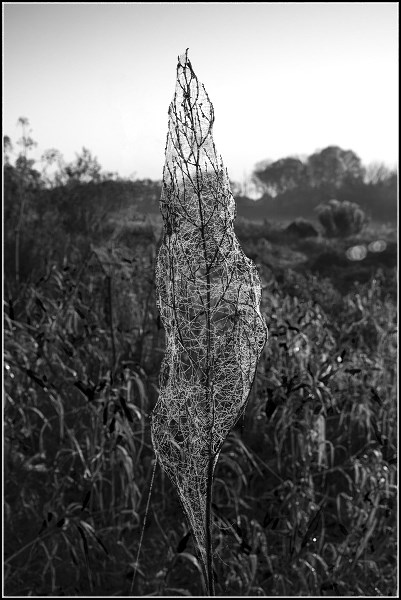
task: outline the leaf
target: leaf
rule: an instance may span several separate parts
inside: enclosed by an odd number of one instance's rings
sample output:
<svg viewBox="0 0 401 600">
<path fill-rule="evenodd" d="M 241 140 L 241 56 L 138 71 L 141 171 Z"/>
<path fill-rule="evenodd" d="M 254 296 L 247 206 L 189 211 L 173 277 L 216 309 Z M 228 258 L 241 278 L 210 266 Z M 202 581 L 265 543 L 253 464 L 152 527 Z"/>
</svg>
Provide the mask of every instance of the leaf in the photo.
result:
<svg viewBox="0 0 401 600">
<path fill-rule="evenodd" d="M 265 518 L 263 524 L 264 527 L 267 527 L 269 524 L 269 529 L 274 530 L 276 529 L 280 521 L 280 517 L 276 516 L 274 517 L 268 518 L 266 513 Z"/>
<path fill-rule="evenodd" d="M 99 545 L 101 546 L 106 555 L 109 555 L 109 552 L 104 544 L 100 538 L 95 534 L 94 535 L 94 536 Z"/>
<path fill-rule="evenodd" d="M 147 399 L 145 387 L 142 378 L 135 372 L 133 375 L 133 380 L 135 383 L 139 396 L 140 403 L 141 408 L 144 408 Z"/>
<path fill-rule="evenodd" d="M 188 590 L 181 588 L 180 588 L 171 587 L 167 588 L 166 592 L 172 592 L 174 596 L 180 596 L 178 595 L 185 596 L 192 596 L 192 595 Z"/>
<path fill-rule="evenodd" d="M 232 527 L 238 535 L 242 538 L 243 536 L 243 531 L 241 527 L 235 522 L 233 524 L 232 522 Z"/>
<path fill-rule="evenodd" d="M 35 300 L 36 304 L 40 307 L 43 312 L 47 313 L 46 307 L 44 305 L 41 299 L 37 296 L 36 295 Z"/>
<path fill-rule="evenodd" d="M 307 544 L 310 539 L 311 535 L 317 530 L 321 518 L 322 510 L 322 506 L 313 517 L 312 516 L 309 522 L 308 527 L 304 536 L 301 544 L 301 548 L 304 548 Z"/>
<path fill-rule="evenodd" d="M 322 593 L 328 591 L 333 592 L 337 595 L 339 595 L 340 591 L 338 586 L 336 582 L 333 580 L 326 580 L 324 581 L 323 581 L 320 587 L 320 589 Z"/>
<path fill-rule="evenodd" d="M 307 370 L 313 380 L 315 379 L 315 375 L 314 374 L 310 363 L 308 362 L 307 366 Z"/>
<path fill-rule="evenodd" d="M 126 575 L 126 578 L 132 580 L 133 576 L 137 573 L 142 577 L 146 579 L 146 576 L 144 572 L 136 562 L 132 563 L 129 563 L 129 566 L 132 567 L 132 570 L 129 570 Z"/>
<path fill-rule="evenodd" d="M 297 327 L 296 327 L 290 323 L 286 318 L 285 321 L 288 326 L 288 330 L 298 332 L 296 333 L 300 333 L 301 330 Z"/>
<path fill-rule="evenodd" d="M 109 428 L 109 433 L 113 433 L 115 429 L 116 420 L 115 417 L 113 417 L 110 423 Z"/>
<path fill-rule="evenodd" d="M 197 558 L 193 555 L 189 553 L 184 551 L 179 554 L 179 556 L 190 562 L 199 572 L 203 577 L 203 571 L 201 566 Z"/>
<path fill-rule="evenodd" d="M 35 372 L 28 368 L 26 371 L 27 375 L 41 387 L 44 391 L 48 391 L 48 388 L 44 377 L 42 378 L 37 374 Z"/>
<path fill-rule="evenodd" d="M 76 526 L 81 537 L 83 545 L 85 558 L 87 564 L 89 567 L 89 550 L 86 535 L 83 529 L 80 525 Z"/>
<path fill-rule="evenodd" d="M 103 414 L 103 425 L 105 426 L 107 424 L 108 416 L 108 402 L 106 402 L 104 403 Z"/>
<path fill-rule="evenodd" d="M 84 511 L 88 504 L 90 499 L 91 494 L 91 490 L 89 490 L 85 495 L 82 505 L 81 511 Z"/>
<path fill-rule="evenodd" d="M 78 381 L 73 384 L 85 397 L 89 402 L 93 402 L 95 398 L 95 388 L 85 385 L 82 381 Z"/>
<path fill-rule="evenodd" d="M 330 364 L 320 373 L 319 378 L 319 380 L 324 384 L 328 383 L 327 382 L 333 374 L 334 374 L 332 365 Z"/>
<path fill-rule="evenodd" d="M 372 417 L 370 421 L 374 434 L 376 438 L 380 445 L 384 446 L 385 445 L 385 441 L 382 436 L 380 431 L 379 430 L 376 422 L 374 418 Z"/>
<path fill-rule="evenodd" d="M 40 536 L 47 527 L 48 525 L 48 523 L 45 518 L 42 522 L 41 528 L 40 528 L 38 536 L 39 534 Z"/>
<path fill-rule="evenodd" d="M 185 549 L 187 545 L 187 543 L 191 535 L 191 531 L 188 531 L 187 534 L 186 534 L 183 536 L 178 544 L 176 551 L 178 553 L 182 553 Z"/>
<path fill-rule="evenodd" d="M 250 567 L 252 580 L 255 578 L 257 570 L 258 559 L 256 555 L 254 554 L 250 554 L 249 559 L 250 563 Z"/>
<path fill-rule="evenodd" d="M 76 553 L 74 548 L 70 545 L 69 548 L 69 552 L 73 563 L 77 566 L 78 566 L 79 562 L 78 557 Z"/>
<path fill-rule="evenodd" d="M 74 356 L 75 350 L 74 348 L 68 341 L 64 340 L 61 344 L 62 348 L 69 358 L 71 358 Z"/>
<path fill-rule="evenodd" d="M 125 415 L 130 423 L 132 423 L 134 420 L 130 411 L 127 405 L 125 398 L 120 394 L 119 396 L 119 400 Z"/>
<path fill-rule="evenodd" d="M 313 552 L 308 554 L 314 558 L 314 559 L 320 563 L 323 569 L 326 574 L 329 572 L 329 567 L 325 560 L 318 554 Z"/>
<path fill-rule="evenodd" d="M 248 542 L 247 542 L 243 539 L 240 546 L 240 550 L 244 552 L 245 554 L 249 555 L 252 549 Z"/>
<path fill-rule="evenodd" d="M 267 419 L 270 419 L 273 415 L 278 405 L 272 400 L 267 400 L 266 404 L 265 405 L 265 412 Z"/>
<path fill-rule="evenodd" d="M 263 527 L 265 527 L 269 524 L 271 520 L 270 511 L 267 511 L 264 517 L 263 522 Z"/>
<path fill-rule="evenodd" d="M 375 388 L 371 387 L 371 391 L 373 399 L 379 406 L 383 406 L 383 402 L 380 397 Z"/>
</svg>

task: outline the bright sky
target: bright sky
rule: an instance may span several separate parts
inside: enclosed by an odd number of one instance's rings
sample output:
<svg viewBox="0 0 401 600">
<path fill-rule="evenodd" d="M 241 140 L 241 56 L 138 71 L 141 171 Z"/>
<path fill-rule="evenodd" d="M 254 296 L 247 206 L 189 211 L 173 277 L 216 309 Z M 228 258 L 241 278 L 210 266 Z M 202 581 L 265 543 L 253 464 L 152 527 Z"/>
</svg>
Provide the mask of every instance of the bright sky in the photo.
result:
<svg viewBox="0 0 401 600">
<path fill-rule="evenodd" d="M 29 118 L 33 138 L 39 143 L 34 156 L 39 158 L 45 149 L 56 148 L 70 161 L 84 145 L 96 156 L 104 169 L 141 178 L 161 179 L 167 130 L 167 110 L 174 93 L 177 56 L 189 48 L 189 56 L 196 74 L 205 85 L 215 109 L 214 139 L 231 179 L 240 181 L 263 159 L 276 159 L 292 155 L 307 155 L 330 144 L 354 150 L 364 162 L 382 161 L 394 167 L 398 158 L 398 3 L 184 3 L 73 4 L 7 3 L 3 4 L 4 20 L 3 131 L 15 142 L 21 134 L 15 123 L 21 115 Z"/>
</svg>

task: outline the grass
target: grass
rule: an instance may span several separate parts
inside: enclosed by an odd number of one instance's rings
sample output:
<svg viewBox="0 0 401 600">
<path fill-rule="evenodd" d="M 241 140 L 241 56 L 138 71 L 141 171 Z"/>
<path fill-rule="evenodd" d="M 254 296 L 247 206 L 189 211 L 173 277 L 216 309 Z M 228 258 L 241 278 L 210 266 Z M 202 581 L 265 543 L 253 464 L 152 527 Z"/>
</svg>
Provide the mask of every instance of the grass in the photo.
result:
<svg viewBox="0 0 401 600">
<path fill-rule="evenodd" d="M 216 591 L 219 595 L 290 596 L 396 595 L 396 566 L 397 368 L 395 247 L 393 231 L 371 228 L 347 242 L 289 239 L 280 228 L 263 236 L 263 224 L 246 224 L 249 233 L 242 240 L 244 250 L 256 260 L 263 282 L 263 311 L 269 324 L 269 341 L 262 357 L 246 413 L 227 438 L 216 470 L 213 503 Z M 85 258 L 79 254 L 66 266 L 55 265 L 37 282 L 23 284 L 14 292 L 5 312 L 4 504 L 5 595 L 39 595 L 129 595 L 154 463 L 148 419 L 157 399 L 159 366 L 163 352 L 163 337 L 154 302 L 153 263 L 156 242 L 121 234 L 113 248 L 99 247 Z M 134 587 L 133 595 L 199 595 L 202 589 L 195 547 L 170 480 L 157 468 Z M 359 263 L 345 258 L 346 246 L 378 240 L 388 241 L 387 253 L 371 253 Z M 324 250 L 327 261 L 318 261 Z"/>
</svg>

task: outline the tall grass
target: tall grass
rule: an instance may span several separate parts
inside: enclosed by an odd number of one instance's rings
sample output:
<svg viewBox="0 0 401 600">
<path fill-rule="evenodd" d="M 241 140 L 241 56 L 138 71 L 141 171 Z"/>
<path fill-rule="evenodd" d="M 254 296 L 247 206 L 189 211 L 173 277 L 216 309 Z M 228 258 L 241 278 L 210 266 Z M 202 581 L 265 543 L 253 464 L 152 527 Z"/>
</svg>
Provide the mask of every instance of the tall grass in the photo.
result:
<svg viewBox="0 0 401 600">
<path fill-rule="evenodd" d="M 338 288 L 336 277 L 324 279 L 316 272 L 266 267 L 263 256 L 257 256 L 263 284 L 263 311 L 270 329 L 270 344 L 265 348 L 246 413 L 225 441 L 215 475 L 213 505 L 216 593 L 222 595 L 338 595 L 396 595 L 397 340 L 395 287 L 392 270 L 385 266 L 365 282 Z M 158 397 L 157 377 L 163 352 L 163 332 L 157 320 L 152 274 L 154 246 L 145 245 L 102 249 L 85 258 L 77 252 L 74 264 L 52 267 L 39 281 L 21 285 L 6 308 L 4 343 L 5 390 L 4 483 L 5 594 L 10 595 L 129 595 L 154 462 L 148 419 Z M 169 479 L 157 468 L 133 595 L 198 595 L 202 592 L 195 548 Z M 107 278 L 112 277 L 111 295 Z"/>
</svg>

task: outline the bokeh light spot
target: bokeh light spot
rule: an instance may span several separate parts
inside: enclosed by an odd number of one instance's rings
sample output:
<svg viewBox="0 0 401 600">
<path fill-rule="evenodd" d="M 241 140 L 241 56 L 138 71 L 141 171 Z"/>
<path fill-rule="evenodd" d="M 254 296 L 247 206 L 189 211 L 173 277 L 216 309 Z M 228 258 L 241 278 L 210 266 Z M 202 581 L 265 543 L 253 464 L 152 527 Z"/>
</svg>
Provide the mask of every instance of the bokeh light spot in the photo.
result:
<svg viewBox="0 0 401 600">
<path fill-rule="evenodd" d="M 369 244 L 368 249 L 370 252 L 374 252 L 377 253 L 382 252 L 386 249 L 387 245 L 387 243 L 383 240 L 375 240 Z"/>
<path fill-rule="evenodd" d="M 366 258 L 367 254 L 367 249 L 365 245 L 357 245 L 351 247 L 347 249 L 346 254 L 346 255 L 349 260 L 356 261 L 360 261 Z"/>
</svg>

